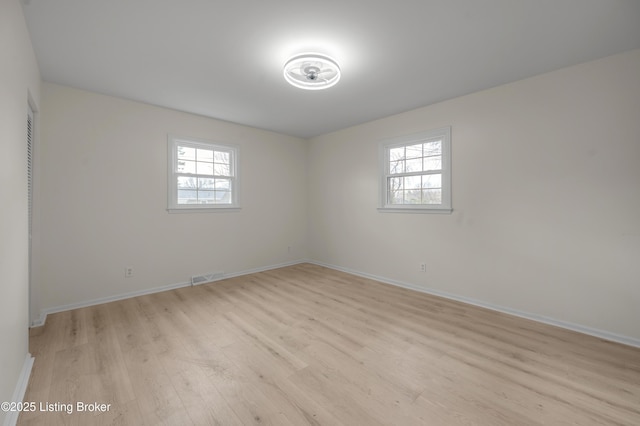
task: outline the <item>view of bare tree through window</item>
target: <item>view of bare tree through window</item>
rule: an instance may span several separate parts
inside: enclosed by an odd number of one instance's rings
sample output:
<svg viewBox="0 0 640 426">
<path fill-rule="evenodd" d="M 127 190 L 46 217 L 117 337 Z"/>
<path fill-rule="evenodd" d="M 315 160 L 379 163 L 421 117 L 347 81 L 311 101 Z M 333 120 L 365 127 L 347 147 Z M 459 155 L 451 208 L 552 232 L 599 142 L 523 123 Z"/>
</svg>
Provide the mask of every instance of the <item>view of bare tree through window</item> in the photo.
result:
<svg viewBox="0 0 640 426">
<path fill-rule="evenodd" d="M 178 145 L 176 169 L 177 179 L 177 204 L 228 204 L 232 203 L 231 193 L 233 176 L 231 151 L 200 148 L 182 145 Z"/>
<path fill-rule="evenodd" d="M 388 147 L 388 161 L 389 173 L 387 179 L 387 186 L 388 190 L 387 199 L 388 204 L 402 205 L 409 204 L 442 204 L 442 140 L 433 140 L 426 142 L 392 147 Z"/>
</svg>

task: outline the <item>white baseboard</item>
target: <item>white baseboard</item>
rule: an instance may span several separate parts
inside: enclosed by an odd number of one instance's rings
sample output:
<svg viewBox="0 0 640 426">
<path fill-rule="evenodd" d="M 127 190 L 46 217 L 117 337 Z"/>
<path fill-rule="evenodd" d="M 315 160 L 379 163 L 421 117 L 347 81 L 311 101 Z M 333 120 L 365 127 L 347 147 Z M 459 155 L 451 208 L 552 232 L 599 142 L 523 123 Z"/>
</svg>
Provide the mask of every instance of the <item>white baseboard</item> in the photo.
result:
<svg viewBox="0 0 640 426">
<path fill-rule="evenodd" d="M 350 269 L 335 265 L 328 264 L 308 259 L 308 263 L 314 264 L 354 275 L 382 282 L 388 284 L 461 302 L 500 312 L 546 324 L 578 332 L 611 341 L 640 348 L 640 340 L 638 339 L 573 323 L 563 321 L 539 315 L 481 301 L 433 289 L 421 287 L 408 283 Z"/>
<path fill-rule="evenodd" d="M 239 272 L 226 274 L 222 279 L 231 278 L 250 274 L 262 272 L 266 271 L 295 265 L 303 263 L 312 263 L 305 259 L 301 259 L 294 261 L 288 262 L 257 268 L 246 270 Z"/>
<path fill-rule="evenodd" d="M 130 292 L 69 304 L 48 308 L 41 310 L 39 318 L 31 322 L 31 327 L 36 327 L 43 326 L 46 321 L 47 315 L 106 303 L 130 298 L 145 295 L 191 286 L 191 282 L 183 282 L 159 287 Z M 307 260 L 298 260 L 257 268 L 251 269 L 233 273 L 224 274 L 219 278 L 213 281 L 217 281 L 229 278 L 270 270 L 307 262 Z"/>
<path fill-rule="evenodd" d="M 12 397 L 11 402 L 23 402 L 30 376 L 34 361 L 34 359 L 28 352 L 27 354 Z M 19 411 L 8 411 L 5 417 L 4 426 L 12 426 L 16 425 L 19 415 Z"/>
</svg>

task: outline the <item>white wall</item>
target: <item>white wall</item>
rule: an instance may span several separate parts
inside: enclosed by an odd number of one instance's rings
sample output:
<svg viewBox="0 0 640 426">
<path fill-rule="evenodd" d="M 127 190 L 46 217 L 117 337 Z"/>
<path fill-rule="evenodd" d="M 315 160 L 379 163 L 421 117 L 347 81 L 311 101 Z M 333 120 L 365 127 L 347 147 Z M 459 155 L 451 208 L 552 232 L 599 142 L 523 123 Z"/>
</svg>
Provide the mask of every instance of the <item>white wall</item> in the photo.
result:
<svg viewBox="0 0 640 426">
<path fill-rule="evenodd" d="M 29 96 L 37 109 L 39 104 L 40 76 L 19 0 L 2 0 L 0 6 L 0 143 L 2 149 L 0 172 L 0 236 L 0 335 L 2 339 L 0 346 L 0 401 L 8 401 L 12 397 L 28 351 L 28 264 L 27 165 L 26 122 Z M 4 423 L 5 413 L 0 411 L 0 423 Z"/>
<path fill-rule="evenodd" d="M 640 340 L 640 51 L 633 51 L 513 83 L 312 139 L 309 148 L 309 256 L 316 261 L 428 289 Z M 378 200 L 378 142 L 382 139 L 447 126 L 452 125 L 453 171 L 453 213 L 449 215 L 397 214 L 376 212 Z M 419 272 L 419 263 L 427 262 L 428 273 Z"/>
<path fill-rule="evenodd" d="M 304 140 L 244 126 L 57 85 L 45 83 L 43 87 L 41 170 L 42 190 L 39 202 L 41 217 L 39 277 L 40 310 L 185 282 L 191 275 L 219 271 L 229 274 L 295 261 L 306 257 L 307 224 L 306 195 L 306 146 Z M 240 149 L 241 210 L 236 212 L 168 214 L 167 209 L 167 133 L 239 145 Z M 124 278 L 125 266 L 134 266 L 134 278 Z"/>
</svg>

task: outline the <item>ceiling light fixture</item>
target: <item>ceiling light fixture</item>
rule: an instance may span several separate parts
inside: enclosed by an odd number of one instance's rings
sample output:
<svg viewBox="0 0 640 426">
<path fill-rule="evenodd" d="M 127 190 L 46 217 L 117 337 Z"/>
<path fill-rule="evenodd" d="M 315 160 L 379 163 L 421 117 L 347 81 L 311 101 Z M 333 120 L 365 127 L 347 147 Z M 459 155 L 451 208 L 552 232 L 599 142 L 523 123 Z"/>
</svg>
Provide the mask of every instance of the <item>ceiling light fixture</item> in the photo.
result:
<svg viewBox="0 0 640 426">
<path fill-rule="evenodd" d="M 313 53 L 307 53 L 294 56 L 287 61 L 284 67 L 284 78 L 292 85 L 299 88 L 307 90 L 319 90 L 331 87 L 339 82 L 341 75 L 341 70 L 337 63 L 330 57 L 321 54 Z"/>
</svg>

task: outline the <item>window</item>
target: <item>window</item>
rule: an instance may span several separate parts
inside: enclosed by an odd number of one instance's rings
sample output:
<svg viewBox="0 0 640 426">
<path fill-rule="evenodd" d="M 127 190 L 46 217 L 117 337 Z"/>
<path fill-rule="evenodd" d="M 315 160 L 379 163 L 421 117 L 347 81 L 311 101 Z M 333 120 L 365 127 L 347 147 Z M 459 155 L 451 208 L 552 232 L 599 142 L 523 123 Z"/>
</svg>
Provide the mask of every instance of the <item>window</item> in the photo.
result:
<svg viewBox="0 0 640 426">
<path fill-rule="evenodd" d="M 168 147 L 169 170 L 168 177 L 168 208 L 170 212 L 190 210 L 214 210 L 239 208 L 238 199 L 238 147 L 216 144 L 206 141 L 169 136 Z"/>
<path fill-rule="evenodd" d="M 380 194 L 380 211 L 400 212 L 451 213 L 451 144 L 450 140 L 451 128 L 447 127 L 427 132 L 383 141 L 380 145 L 381 177 Z"/>
</svg>

